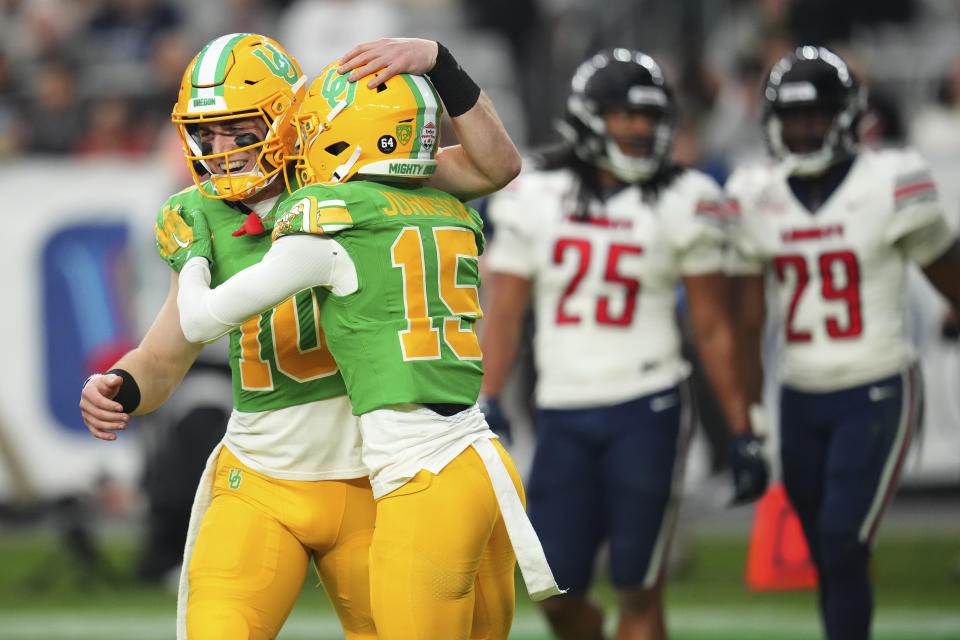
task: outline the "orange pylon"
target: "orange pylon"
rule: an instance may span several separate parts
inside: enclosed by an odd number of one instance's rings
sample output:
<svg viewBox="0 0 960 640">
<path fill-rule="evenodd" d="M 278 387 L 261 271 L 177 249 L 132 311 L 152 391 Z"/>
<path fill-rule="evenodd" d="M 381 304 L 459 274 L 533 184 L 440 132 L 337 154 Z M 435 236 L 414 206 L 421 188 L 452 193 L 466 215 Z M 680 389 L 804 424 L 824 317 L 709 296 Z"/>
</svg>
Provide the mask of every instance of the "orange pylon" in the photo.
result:
<svg viewBox="0 0 960 640">
<path fill-rule="evenodd" d="M 770 486 L 767 492 L 756 504 L 746 568 L 745 581 L 748 588 L 754 591 L 800 590 L 816 588 L 817 582 L 817 573 L 797 515 L 790 503 L 782 484 L 778 483 Z"/>
</svg>

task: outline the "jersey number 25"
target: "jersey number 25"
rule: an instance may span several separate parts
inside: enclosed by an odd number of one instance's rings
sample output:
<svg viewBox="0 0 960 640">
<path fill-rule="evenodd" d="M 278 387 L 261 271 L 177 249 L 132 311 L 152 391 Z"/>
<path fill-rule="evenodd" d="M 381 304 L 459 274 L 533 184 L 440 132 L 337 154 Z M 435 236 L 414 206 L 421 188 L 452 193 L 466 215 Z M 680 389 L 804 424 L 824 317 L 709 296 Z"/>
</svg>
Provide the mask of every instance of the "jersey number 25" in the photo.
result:
<svg viewBox="0 0 960 640">
<path fill-rule="evenodd" d="M 597 301 L 595 316 L 598 325 L 627 326 L 632 322 L 641 285 L 640 280 L 620 274 L 617 269 L 619 260 L 625 255 L 639 255 L 644 252 L 641 246 L 612 243 L 607 254 L 604 272 L 604 281 L 622 286 L 625 298 L 622 306 L 623 310 L 620 314 L 615 315 L 610 312 L 611 305 L 609 296 L 600 296 Z M 554 248 L 553 262 L 558 265 L 563 264 L 567 255 L 572 253 L 577 261 L 576 272 L 559 299 L 557 306 L 556 324 L 577 324 L 581 322 L 581 316 L 569 313 L 565 308 L 567 301 L 576 292 L 588 270 L 593 248 L 589 241 L 581 238 L 559 238 Z"/>
</svg>

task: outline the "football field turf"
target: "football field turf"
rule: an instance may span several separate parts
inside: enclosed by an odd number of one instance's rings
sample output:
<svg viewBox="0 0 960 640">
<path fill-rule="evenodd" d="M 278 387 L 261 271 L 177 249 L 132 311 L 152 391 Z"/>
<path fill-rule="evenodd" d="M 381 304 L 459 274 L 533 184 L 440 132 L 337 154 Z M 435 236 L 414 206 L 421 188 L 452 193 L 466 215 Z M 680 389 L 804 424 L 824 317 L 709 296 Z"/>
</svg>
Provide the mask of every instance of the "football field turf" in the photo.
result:
<svg viewBox="0 0 960 640">
<path fill-rule="evenodd" d="M 167 589 L 138 586 L 125 578 L 134 549 L 127 538 L 105 544 L 108 569 L 80 568 L 48 536 L 0 536 L 0 638 L 7 640 L 169 640 L 173 637 L 175 598 Z M 813 640 L 821 637 L 813 592 L 749 593 L 742 585 L 747 542 L 739 537 L 699 537 L 692 540 L 687 567 L 669 580 L 667 592 L 668 622 L 672 640 Z M 874 640 L 960 639 L 960 580 L 957 563 L 960 558 L 960 533 L 942 531 L 934 533 L 892 533 L 880 539 L 875 567 L 877 611 L 874 628 Z M 283 640 L 322 640 L 342 637 L 331 607 L 311 576 L 279 638 Z M 517 613 L 512 640 L 545 640 L 550 637 L 540 615 L 519 586 Z M 607 606 L 612 606 L 610 587 L 602 582 L 596 595 Z M 98 578 L 92 572 L 114 576 Z"/>
</svg>

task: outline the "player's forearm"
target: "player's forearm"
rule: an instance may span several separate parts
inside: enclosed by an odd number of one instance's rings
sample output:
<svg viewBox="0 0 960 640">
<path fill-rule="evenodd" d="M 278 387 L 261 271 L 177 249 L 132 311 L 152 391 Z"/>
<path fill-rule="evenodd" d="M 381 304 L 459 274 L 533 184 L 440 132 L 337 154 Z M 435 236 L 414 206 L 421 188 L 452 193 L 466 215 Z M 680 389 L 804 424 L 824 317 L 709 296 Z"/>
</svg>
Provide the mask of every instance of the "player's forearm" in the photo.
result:
<svg viewBox="0 0 960 640">
<path fill-rule="evenodd" d="M 733 319 L 736 359 L 749 405 L 762 403 L 763 383 L 762 350 L 762 339 L 765 320 L 764 278 L 760 275 L 736 276 L 730 279 L 734 314 Z"/>
<path fill-rule="evenodd" d="M 700 359 L 732 433 L 737 434 L 749 432 L 749 401 L 737 362 L 733 332 L 729 322 L 721 321 L 694 331 Z"/>
<path fill-rule="evenodd" d="M 138 406 L 132 413 L 136 415 L 152 412 L 164 403 L 178 386 L 199 352 L 200 348 L 171 353 L 150 352 L 141 345 L 123 356 L 111 369 L 121 369 L 128 372 L 138 387 L 140 400 Z"/>
<path fill-rule="evenodd" d="M 688 305 L 695 342 L 703 366 L 732 433 L 737 434 L 749 432 L 748 400 L 737 364 L 736 344 L 730 307 L 730 282 L 721 272 L 684 277 L 684 283 L 687 289 Z"/>
<path fill-rule="evenodd" d="M 464 114 L 450 120 L 460 145 L 441 150 L 443 161 L 430 181 L 431 186 L 447 191 L 465 201 L 491 193 L 504 187 L 521 171 L 521 157 L 516 147 L 504 128 L 491 101 L 485 93 L 481 93 L 477 103 Z"/>
<path fill-rule="evenodd" d="M 121 369 L 128 372 L 137 388 L 139 402 L 133 413 L 142 414 L 155 410 L 172 394 L 202 349 L 202 345 L 194 345 L 186 340 L 180 329 L 176 303 L 177 286 L 174 274 L 168 297 L 147 333 L 136 348 L 128 352 L 113 365 L 110 369 Z"/>
<path fill-rule="evenodd" d="M 260 262 L 241 271 L 214 289 L 210 289 L 210 270 L 205 258 L 194 258 L 187 262 L 180 274 L 178 302 L 181 325 L 185 336 L 191 342 L 209 342 L 239 326 L 248 319 L 272 308 L 298 292 L 311 287 L 330 285 L 334 254 L 328 249 L 331 243 L 320 237 L 304 235 L 279 238 Z"/>
<path fill-rule="evenodd" d="M 748 404 L 758 404 L 762 402 L 763 388 L 763 372 L 760 333 L 741 330 L 738 335 L 737 342 L 737 362 Z"/>
<path fill-rule="evenodd" d="M 484 376 L 480 392 L 490 397 L 498 396 L 511 372 L 519 346 L 529 295 L 529 281 L 515 276 L 504 274 L 495 274 L 493 278 L 493 292 L 489 300 L 485 305 L 486 311 L 480 327 L 480 341 L 483 358 Z"/>
<path fill-rule="evenodd" d="M 505 383 L 510 374 L 518 349 L 521 331 L 520 323 L 506 323 L 495 320 L 484 325 L 481 336 L 481 350 L 483 354 L 483 363 L 484 375 L 480 392 L 490 397 L 497 397 L 502 391 Z"/>
<path fill-rule="evenodd" d="M 521 162 L 519 153 L 503 126 L 490 99 L 457 62 L 446 47 L 438 42 L 435 64 L 427 73 L 438 93 L 451 120 L 459 145 L 441 150 L 437 171 L 428 181 L 428 185 L 450 193 L 463 200 L 468 200 L 488 194 L 505 186 L 519 173 Z"/>
</svg>

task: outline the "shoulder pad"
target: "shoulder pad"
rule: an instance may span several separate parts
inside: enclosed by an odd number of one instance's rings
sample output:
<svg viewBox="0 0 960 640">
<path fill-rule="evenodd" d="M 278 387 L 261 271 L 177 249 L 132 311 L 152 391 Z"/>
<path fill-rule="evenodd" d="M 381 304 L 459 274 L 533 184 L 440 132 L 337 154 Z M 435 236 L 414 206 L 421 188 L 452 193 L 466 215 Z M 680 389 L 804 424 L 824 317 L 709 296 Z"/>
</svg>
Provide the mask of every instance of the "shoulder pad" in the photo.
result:
<svg viewBox="0 0 960 640">
<path fill-rule="evenodd" d="M 893 189 L 894 209 L 899 210 L 923 202 L 935 202 L 937 198 L 936 186 L 927 163 L 920 154 L 910 149 L 893 149 L 883 152 L 882 161 L 889 164 L 893 180 Z"/>
<path fill-rule="evenodd" d="M 298 233 L 321 234 L 331 234 L 353 226 L 353 220 L 349 212 L 345 201 L 336 197 L 336 193 L 324 188 L 314 189 L 309 187 L 297 191 L 278 208 L 278 219 L 274 227 L 272 236 L 274 240 L 282 236 Z"/>
</svg>

